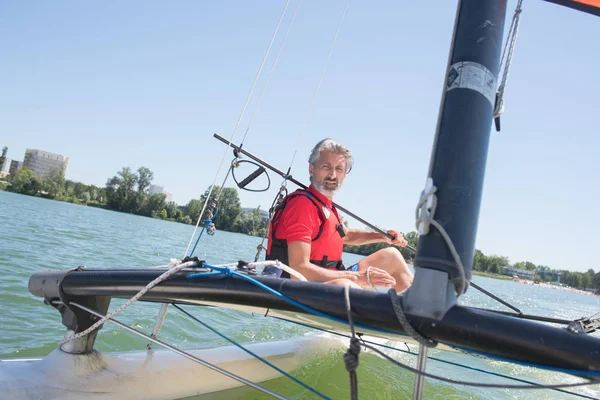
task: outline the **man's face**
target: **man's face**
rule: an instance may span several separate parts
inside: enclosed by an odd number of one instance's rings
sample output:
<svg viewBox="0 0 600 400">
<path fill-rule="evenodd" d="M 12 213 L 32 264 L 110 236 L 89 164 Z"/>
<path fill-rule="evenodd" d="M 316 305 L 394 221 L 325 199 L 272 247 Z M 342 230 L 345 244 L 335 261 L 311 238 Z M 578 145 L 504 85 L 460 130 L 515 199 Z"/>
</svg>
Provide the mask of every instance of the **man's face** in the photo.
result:
<svg viewBox="0 0 600 400">
<path fill-rule="evenodd" d="M 341 187 L 346 174 L 346 160 L 343 154 L 322 151 L 319 156 L 315 165 L 309 164 L 309 171 L 311 183 L 319 192 L 329 198 L 333 198 L 333 196 Z"/>
</svg>

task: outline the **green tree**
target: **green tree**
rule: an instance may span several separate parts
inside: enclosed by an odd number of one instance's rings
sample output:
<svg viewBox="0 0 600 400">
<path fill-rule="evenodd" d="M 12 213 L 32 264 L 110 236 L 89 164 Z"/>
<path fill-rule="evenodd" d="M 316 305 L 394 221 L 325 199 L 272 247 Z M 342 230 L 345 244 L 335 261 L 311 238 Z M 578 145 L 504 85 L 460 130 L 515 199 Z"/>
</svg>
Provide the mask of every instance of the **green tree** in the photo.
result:
<svg viewBox="0 0 600 400">
<path fill-rule="evenodd" d="M 228 231 L 232 231 L 238 218 L 240 218 L 241 212 L 241 206 L 238 194 L 236 188 L 224 188 L 216 204 L 218 211 L 217 215 L 214 217 L 213 222 L 218 229 Z M 214 200 L 220 191 L 220 187 L 216 185 L 211 194 L 209 205 L 210 207 L 214 202 Z M 206 201 L 210 187 L 209 187 L 201 197 L 202 202 Z M 208 218 L 208 214 L 206 214 L 203 218 L 204 219 Z"/>
<path fill-rule="evenodd" d="M 183 211 L 184 215 L 189 217 L 192 222 L 193 220 L 192 224 L 196 222 L 203 206 L 203 202 L 201 200 L 197 199 L 192 199 L 185 205 Z"/>
<path fill-rule="evenodd" d="M 24 167 L 17 171 L 11 180 L 10 190 L 14 192 L 23 194 L 32 195 L 37 195 L 42 188 L 42 185 L 39 179 L 32 170 L 27 167 Z"/>
<path fill-rule="evenodd" d="M 166 209 L 163 209 L 157 212 L 153 212 L 152 216 L 156 218 L 165 219 L 167 219 L 167 213 Z"/>
<path fill-rule="evenodd" d="M 141 193 L 145 193 L 151 184 L 154 177 L 154 175 L 152 171 L 146 167 L 140 167 L 137 171 L 137 191 Z"/>
<path fill-rule="evenodd" d="M 581 273 L 580 287 L 583 289 L 591 288 L 592 284 L 592 279 L 591 279 L 589 274 L 585 273 L 583 273 L 582 275 Z"/>
<path fill-rule="evenodd" d="M 522 270 L 526 270 L 526 267 L 525 262 L 518 262 L 513 265 L 513 268 Z"/>
<path fill-rule="evenodd" d="M 153 216 L 158 213 L 165 208 L 166 204 L 165 200 L 167 196 L 163 193 L 155 193 L 157 194 L 148 195 L 146 200 L 143 204 L 141 208 L 141 214 L 148 216 Z"/>
<path fill-rule="evenodd" d="M 529 271 L 535 271 L 537 269 L 536 265 L 528 261 L 526 262 L 525 263 L 525 269 Z"/>
<path fill-rule="evenodd" d="M 172 201 L 168 203 L 167 203 L 165 207 L 164 208 L 166 209 L 168 216 L 168 218 L 172 219 L 176 219 L 178 215 L 178 211 L 180 211 L 178 208 L 176 203 Z"/>
<path fill-rule="evenodd" d="M 137 200 L 135 188 L 138 181 L 137 175 L 132 171 L 130 167 L 123 167 L 121 171 L 107 181 L 106 189 L 107 205 L 112 209 L 125 212 L 132 212 L 136 211 L 137 205 Z"/>
<path fill-rule="evenodd" d="M 84 204 L 88 204 L 90 202 L 91 196 L 89 192 L 84 192 L 83 194 L 82 192 L 81 198 Z"/>
<path fill-rule="evenodd" d="M 600 289 L 600 272 L 599 272 L 595 274 L 593 281 L 593 287 L 597 289 Z"/>
<path fill-rule="evenodd" d="M 403 248 L 399 248 L 405 260 L 412 262 L 415 256 L 415 252 L 409 249 L 408 247 L 409 246 L 417 250 L 418 244 L 418 233 L 414 231 L 410 231 L 412 232 L 404 233 L 403 235 L 409 245 Z"/>
<path fill-rule="evenodd" d="M 0 156 L 0 170 L 4 164 L 5 160 L 6 160 L 6 156 L 8 149 L 7 145 L 2 148 L 2 152 Z"/>
<path fill-rule="evenodd" d="M 488 272 L 490 269 L 490 261 L 488 257 L 483 254 L 480 250 L 476 249 L 475 252 L 474 256 L 473 269 L 474 270 L 482 272 Z"/>
<path fill-rule="evenodd" d="M 55 168 L 48 173 L 41 181 L 43 190 L 47 192 L 49 197 L 54 198 L 60 198 L 65 190 L 65 183 L 64 170 L 61 168 Z"/>
</svg>

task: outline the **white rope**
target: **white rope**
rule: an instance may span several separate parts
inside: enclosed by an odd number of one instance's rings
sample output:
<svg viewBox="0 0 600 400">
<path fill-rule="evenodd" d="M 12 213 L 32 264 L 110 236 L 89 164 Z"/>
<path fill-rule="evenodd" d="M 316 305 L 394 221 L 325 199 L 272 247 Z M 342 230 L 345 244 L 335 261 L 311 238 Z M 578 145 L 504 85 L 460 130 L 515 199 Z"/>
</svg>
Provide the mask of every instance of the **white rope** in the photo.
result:
<svg viewBox="0 0 600 400">
<path fill-rule="evenodd" d="M 195 261 L 183 263 L 177 260 L 172 259 L 170 264 L 167 266 L 168 270 L 156 278 L 152 281 L 133 297 L 116 309 L 102 318 L 85 330 L 77 334 L 65 337 L 58 345 L 62 345 L 68 342 L 82 337 L 92 332 L 107 321 L 133 304 L 153 288 L 166 280 L 174 274 L 188 267 L 195 265 Z M 246 264 L 250 267 L 268 267 L 270 266 L 279 268 L 298 278 L 300 281 L 308 281 L 303 275 L 290 267 L 276 260 L 274 261 L 251 262 Z M 233 268 L 238 266 L 238 263 L 232 263 L 228 264 L 221 264 L 215 266 Z"/>
<path fill-rule="evenodd" d="M 113 311 L 102 318 L 85 330 L 77 334 L 65 337 L 59 344 L 60 346 L 72 340 L 80 338 L 92 332 L 112 317 L 119 313 L 131 305 L 150 290 L 157 285 L 168 279 L 169 277 L 187 267 L 193 266 L 196 262 L 188 262 L 177 265 L 160 275 L 129 300 Z"/>
<path fill-rule="evenodd" d="M 270 42 L 262 61 L 252 86 L 242 110 L 228 143 L 233 143 L 234 138 L 250 100 L 269 53 L 282 21 L 289 5 L 290 0 L 287 0 L 286 4 Z M 229 148 L 230 147 L 226 146 L 221 161 L 214 179 L 208 193 L 207 198 L 200 213 L 196 224 L 186 249 L 184 256 L 187 255 L 196 233 L 211 194 L 216 182 L 219 173 L 222 167 Z"/>
<path fill-rule="evenodd" d="M 370 277 L 370 272 L 373 267 L 371 266 L 370 265 L 367 269 L 366 273 L 366 277 L 368 285 L 373 289 L 371 290 L 377 290 L 376 288 L 372 283 Z"/>
<path fill-rule="evenodd" d="M 437 205 L 437 198 L 435 194 L 437 190 L 430 176 L 426 181 L 426 186 L 422 193 L 416 208 L 416 226 L 420 235 L 425 235 L 429 233 L 429 226 L 432 225 L 437 229 L 444 239 L 450 251 L 457 266 L 459 274 L 459 287 L 456 288 L 457 294 L 457 298 L 463 295 L 466 288 L 466 278 L 462 261 L 451 239 L 448 234 L 440 223 L 434 219 L 435 209 Z"/>
<path fill-rule="evenodd" d="M 308 110 L 304 123 L 303 127 L 300 133 L 298 141 L 292 158 L 289 166 L 288 171 L 290 171 L 300 146 L 301 140 L 306 130 L 310 116 L 325 75 L 331 55 L 332 55 L 333 51 L 347 11 L 350 1 L 351 0 L 347 0 L 345 6 L 342 16 L 339 23 L 331 46 L 323 69 L 315 92 Z"/>
<path fill-rule="evenodd" d="M 515 46 L 517 37 L 523 0 L 519 0 L 515 10 L 507 38 L 507 41 L 504 48 L 500 63 L 500 69 L 504 65 L 504 68 L 502 79 L 497 92 L 497 97 L 494 112 L 494 119 L 500 116 L 504 110 L 504 94 Z M 506 65 L 504 63 L 506 57 Z"/>
</svg>

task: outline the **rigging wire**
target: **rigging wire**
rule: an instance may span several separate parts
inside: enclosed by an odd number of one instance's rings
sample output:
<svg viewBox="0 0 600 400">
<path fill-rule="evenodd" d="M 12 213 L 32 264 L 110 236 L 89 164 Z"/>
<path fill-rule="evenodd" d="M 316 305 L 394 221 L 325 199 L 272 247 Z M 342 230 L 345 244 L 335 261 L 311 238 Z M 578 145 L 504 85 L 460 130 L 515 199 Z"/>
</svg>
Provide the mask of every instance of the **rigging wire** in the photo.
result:
<svg viewBox="0 0 600 400">
<path fill-rule="evenodd" d="M 265 359 L 241 345 L 235 341 L 221 333 L 217 330 L 193 315 L 181 307 L 174 303 L 171 303 L 174 307 L 187 316 L 222 338 L 244 351 L 288 378 L 299 384 L 301 386 L 310 391 L 314 393 L 318 396 L 324 399 L 330 400 L 331 399 L 310 386 L 279 368 Z"/>
<path fill-rule="evenodd" d="M 281 46 L 280 46 L 274 62 L 272 67 L 261 92 L 258 99 L 257 104 L 252 114 L 247 127 L 244 135 L 240 144 L 240 148 L 243 144 L 249 131 L 257 111 L 260 107 L 263 96 L 270 81 L 272 75 L 278 62 L 283 49 L 287 41 L 287 39 L 292 27 L 303 0 L 299 0 L 298 4 L 295 10 L 283 39 Z"/>
<path fill-rule="evenodd" d="M 325 64 L 321 73 L 316 90 L 315 91 L 306 116 L 303 127 L 300 133 L 298 141 L 289 166 L 287 174 L 289 175 L 294 161 L 300 146 L 301 140 L 306 130 L 310 116 L 318 94 L 320 90 L 324 77 L 327 70 L 330 59 L 336 44 L 339 33 L 341 29 L 349 6 L 350 0 L 347 0 L 345 6 L 342 16 L 339 23 L 331 46 L 328 53 Z"/>
<path fill-rule="evenodd" d="M 270 52 L 271 48 L 286 12 L 291 0 L 287 0 L 285 6 L 267 49 L 261 63 L 251 88 L 234 129 L 229 142 L 232 142 L 248 105 L 267 58 Z M 203 207 L 199 215 L 196 225 L 186 249 L 184 256 L 187 255 L 196 233 L 201 219 L 209 200 L 219 173 L 224 163 L 228 148 L 226 148 L 224 152 L 219 166 Z"/>
<path fill-rule="evenodd" d="M 473 371 L 523 383 L 534 385 L 540 385 L 539 383 L 487 370 L 480 368 L 478 368 L 432 356 L 428 356 L 428 359 L 438 362 L 462 368 Z M 326 329 L 316 326 L 312 326 L 301 322 L 288 320 L 280 317 L 271 316 L 271 318 L 302 326 L 311 329 L 346 338 L 351 339 L 351 336 L 347 334 Z M 418 356 L 419 354 L 411 351 L 407 343 L 403 342 L 406 346 L 408 350 L 398 348 L 388 345 L 367 340 L 363 338 L 361 334 L 357 334 L 362 343 L 366 343 L 390 350 L 391 350 L 414 356 Z M 558 388 L 551 388 L 547 390 L 552 390 L 579 397 L 593 400 L 597 400 L 597 398 L 578 393 L 572 392 Z"/>
<path fill-rule="evenodd" d="M 146 334 L 135 329 L 110 317 L 107 320 L 130 332 L 131 332 L 176 353 L 204 366 L 244 384 L 254 388 L 277 399 L 287 400 L 287 398 L 246 379 L 203 360 L 187 352 L 167 343 Z M 89 308 L 75 302 L 69 302 L 69 304 L 77 307 L 91 314 L 104 319 L 105 316 Z"/>
<path fill-rule="evenodd" d="M 496 128 L 498 132 L 500 129 L 499 116 L 504 112 L 504 94 L 516 42 L 519 26 L 523 0 L 519 0 L 515 10 L 503 52 L 501 58 L 499 70 L 504 66 L 501 82 L 497 91 L 494 109 L 494 117 L 496 121 Z M 506 64 L 504 62 L 506 58 Z"/>
</svg>

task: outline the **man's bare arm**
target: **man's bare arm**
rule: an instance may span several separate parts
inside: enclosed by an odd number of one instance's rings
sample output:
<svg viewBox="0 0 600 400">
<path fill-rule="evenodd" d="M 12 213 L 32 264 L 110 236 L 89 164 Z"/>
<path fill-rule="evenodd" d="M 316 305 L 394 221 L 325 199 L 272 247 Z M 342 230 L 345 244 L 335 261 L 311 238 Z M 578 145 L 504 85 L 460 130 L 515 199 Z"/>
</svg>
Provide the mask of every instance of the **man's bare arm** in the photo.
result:
<svg viewBox="0 0 600 400">
<path fill-rule="evenodd" d="M 344 243 L 352 245 L 360 245 L 372 243 L 385 242 L 390 242 L 388 238 L 380 233 L 357 229 L 351 228 L 346 228 L 346 235 L 344 238 Z"/>
<path fill-rule="evenodd" d="M 355 245 L 360 245 L 383 242 L 403 247 L 407 245 L 407 243 L 402 234 L 394 230 L 389 230 L 386 232 L 395 238 L 391 239 L 387 236 L 380 233 L 351 228 L 346 228 L 346 235 L 344 238 L 344 244 Z"/>
</svg>

